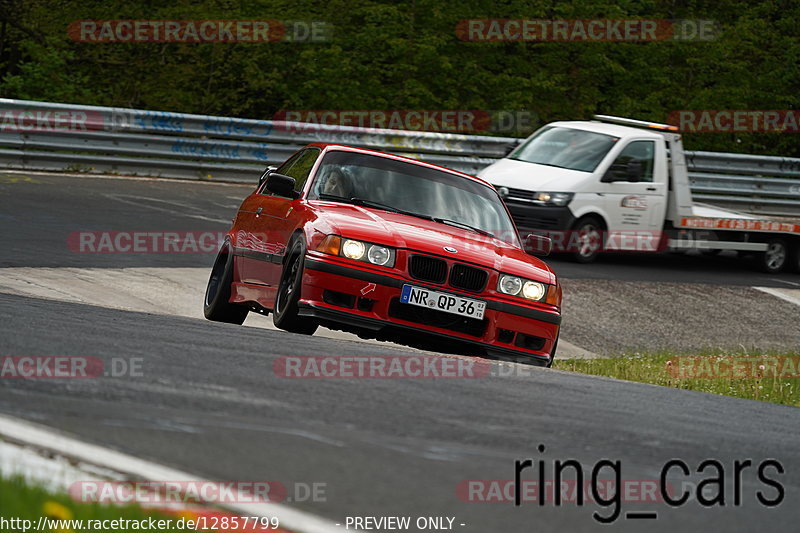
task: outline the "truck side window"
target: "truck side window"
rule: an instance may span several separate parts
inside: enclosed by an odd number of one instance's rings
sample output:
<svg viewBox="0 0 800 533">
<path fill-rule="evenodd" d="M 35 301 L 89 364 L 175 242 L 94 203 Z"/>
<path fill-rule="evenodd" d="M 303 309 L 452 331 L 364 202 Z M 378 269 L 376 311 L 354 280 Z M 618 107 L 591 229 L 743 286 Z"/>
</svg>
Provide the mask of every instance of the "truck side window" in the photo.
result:
<svg viewBox="0 0 800 533">
<path fill-rule="evenodd" d="M 633 141 L 627 145 L 617 157 L 610 169 L 616 178 L 623 181 L 633 181 L 628 179 L 629 173 L 635 168 L 630 165 L 631 162 L 639 162 L 641 170 L 639 181 L 646 182 L 653 182 L 653 176 L 655 145 L 654 141 Z"/>
</svg>

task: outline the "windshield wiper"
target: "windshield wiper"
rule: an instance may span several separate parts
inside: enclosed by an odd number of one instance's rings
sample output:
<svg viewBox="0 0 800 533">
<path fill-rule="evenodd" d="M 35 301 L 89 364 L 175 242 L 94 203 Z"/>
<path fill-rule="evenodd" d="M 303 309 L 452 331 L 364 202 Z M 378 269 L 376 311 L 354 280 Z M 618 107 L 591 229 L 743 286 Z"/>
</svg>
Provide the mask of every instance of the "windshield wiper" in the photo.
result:
<svg viewBox="0 0 800 533">
<path fill-rule="evenodd" d="M 468 224 L 448 219 L 440 218 L 436 217 L 432 217 L 433 220 L 440 223 L 473 231 L 482 235 L 494 238 L 496 237 L 494 234 L 488 231 L 472 226 Z"/>
<path fill-rule="evenodd" d="M 317 195 L 320 200 L 341 201 L 347 203 L 352 203 L 351 199 L 346 197 L 324 193 L 320 193 Z"/>
<path fill-rule="evenodd" d="M 575 170 L 567 167 L 550 163 L 547 163 L 539 161 L 535 161 L 513 157 L 507 157 L 507 159 L 510 159 L 524 162 L 543 165 L 557 168 L 561 168 L 571 170 Z"/>
<path fill-rule="evenodd" d="M 571 168 L 560 165 L 553 164 L 553 163 L 536 162 L 534 163 L 552 167 L 565 169 L 572 170 Z"/>
<path fill-rule="evenodd" d="M 392 206 L 378 202 L 356 197 L 348 198 L 322 193 L 318 195 L 320 199 L 327 200 L 336 200 L 361 206 L 374 208 L 405 215 L 419 218 L 469 230 L 480 234 L 486 236 L 494 238 L 497 237 L 493 233 L 464 223 L 452 220 L 414 212 L 402 210 Z"/>
<path fill-rule="evenodd" d="M 324 193 L 319 193 L 317 198 L 324 200 L 339 201 L 356 205 L 375 208 L 393 212 L 401 212 L 396 208 L 389 205 L 356 197 L 345 197 Z"/>
<path fill-rule="evenodd" d="M 356 205 L 374 208 L 394 212 L 399 212 L 401 211 L 390 205 L 361 198 L 353 197 L 349 199 L 352 203 Z"/>
<path fill-rule="evenodd" d="M 351 202 L 356 205 L 384 210 L 396 213 L 432 221 L 435 220 L 432 216 L 400 209 L 389 205 L 360 198 L 355 197 L 350 199 Z"/>
</svg>

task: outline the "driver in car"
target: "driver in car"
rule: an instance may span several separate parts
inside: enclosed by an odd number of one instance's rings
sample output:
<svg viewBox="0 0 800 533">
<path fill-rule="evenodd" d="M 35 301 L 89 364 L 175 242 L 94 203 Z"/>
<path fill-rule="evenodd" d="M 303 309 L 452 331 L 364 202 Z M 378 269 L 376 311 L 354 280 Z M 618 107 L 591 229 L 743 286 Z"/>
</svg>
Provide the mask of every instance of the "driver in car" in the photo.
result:
<svg viewBox="0 0 800 533">
<path fill-rule="evenodd" d="M 322 183 L 318 193 L 346 198 L 350 198 L 352 194 L 352 183 L 348 176 L 339 168 L 335 166 L 328 174 L 322 182 Z"/>
</svg>

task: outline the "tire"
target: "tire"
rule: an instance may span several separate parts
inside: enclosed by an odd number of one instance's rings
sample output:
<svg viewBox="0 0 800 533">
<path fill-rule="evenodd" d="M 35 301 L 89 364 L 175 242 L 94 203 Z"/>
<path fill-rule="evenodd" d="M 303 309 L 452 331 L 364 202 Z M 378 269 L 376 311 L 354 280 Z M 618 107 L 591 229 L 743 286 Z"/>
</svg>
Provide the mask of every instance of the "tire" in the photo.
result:
<svg viewBox="0 0 800 533">
<path fill-rule="evenodd" d="M 783 271 L 788 265 L 790 261 L 790 251 L 787 242 L 783 239 L 776 238 L 767 241 L 767 250 L 756 255 L 759 269 L 766 273 L 775 274 Z"/>
<path fill-rule="evenodd" d="M 247 317 L 249 311 L 247 307 L 230 303 L 232 277 L 233 269 L 233 257 L 226 248 L 222 248 L 218 254 L 211 272 L 204 299 L 204 316 L 209 320 L 241 325 Z"/>
<path fill-rule="evenodd" d="M 578 234 L 579 242 L 579 250 L 568 254 L 569 258 L 578 263 L 585 264 L 591 263 L 595 261 L 603 248 L 604 240 L 603 231 L 604 231 L 602 222 L 596 217 L 592 216 L 586 216 L 579 219 L 574 225 L 572 231 Z"/>
<path fill-rule="evenodd" d="M 276 297 L 275 304 L 272 315 L 274 326 L 289 332 L 310 335 L 316 331 L 318 324 L 312 320 L 298 316 L 298 303 L 302 287 L 303 267 L 303 262 L 305 258 L 305 246 L 302 239 L 297 239 L 291 247 L 284 266 Z"/>
</svg>

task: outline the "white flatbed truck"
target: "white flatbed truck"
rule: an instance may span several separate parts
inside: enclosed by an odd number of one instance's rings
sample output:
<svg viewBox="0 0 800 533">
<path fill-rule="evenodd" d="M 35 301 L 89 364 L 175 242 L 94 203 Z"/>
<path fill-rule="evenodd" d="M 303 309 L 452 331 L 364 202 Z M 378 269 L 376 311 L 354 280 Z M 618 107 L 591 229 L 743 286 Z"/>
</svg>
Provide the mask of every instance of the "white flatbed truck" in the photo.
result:
<svg viewBox="0 0 800 533">
<path fill-rule="evenodd" d="M 637 251 L 642 252 L 699 250 L 709 254 L 728 249 L 754 256 L 761 270 L 776 273 L 790 268 L 800 272 L 800 220 L 770 219 L 693 202 L 681 136 L 675 126 L 596 114 L 594 121 L 564 121 L 547 124 L 523 141 L 504 158 L 483 169 L 478 175 L 493 184 L 503 197 L 521 233 L 539 232 L 549 235 L 554 242 L 554 251 L 568 252 L 575 261 L 589 263 L 603 252 Z"/>
</svg>

